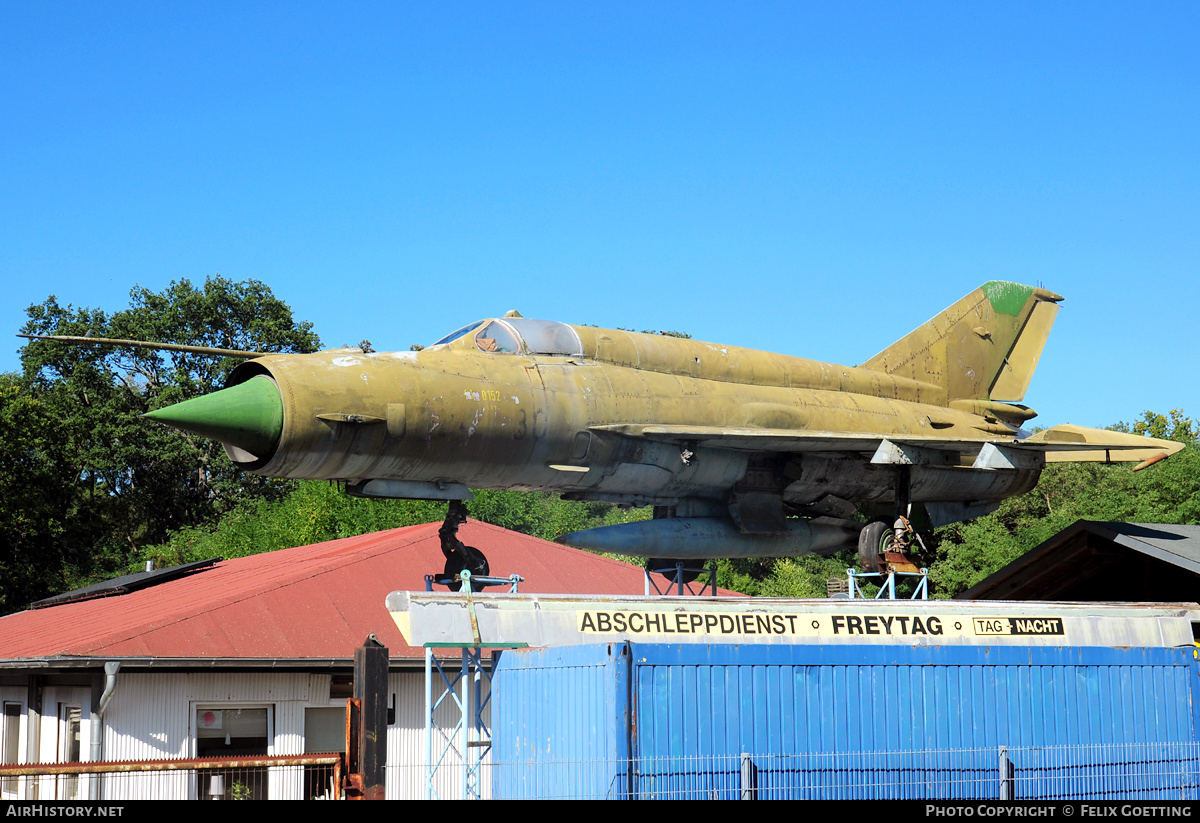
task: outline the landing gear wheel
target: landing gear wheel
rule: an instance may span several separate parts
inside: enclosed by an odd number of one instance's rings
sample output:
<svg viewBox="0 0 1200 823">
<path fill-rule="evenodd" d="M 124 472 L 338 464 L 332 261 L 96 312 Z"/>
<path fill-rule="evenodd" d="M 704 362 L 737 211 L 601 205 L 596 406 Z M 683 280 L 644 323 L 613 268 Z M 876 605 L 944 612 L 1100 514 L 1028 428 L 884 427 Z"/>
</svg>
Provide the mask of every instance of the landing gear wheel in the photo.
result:
<svg viewBox="0 0 1200 823">
<path fill-rule="evenodd" d="M 682 572 L 682 583 L 687 584 L 694 582 L 700 575 L 702 571 L 687 568 L 688 562 L 675 559 L 652 558 L 647 561 L 647 568 L 662 575 L 670 581 L 674 583 L 678 563 L 685 563 Z"/>
<path fill-rule="evenodd" d="M 858 540 L 858 558 L 863 571 L 869 573 L 879 573 L 884 571 L 884 562 L 882 556 L 889 548 L 894 538 L 893 529 L 885 521 L 873 521 L 865 526 L 860 532 Z"/>
<path fill-rule="evenodd" d="M 484 555 L 476 548 L 461 544 L 458 548 L 447 557 L 444 569 L 444 576 L 456 578 L 462 570 L 468 570 L 472 577 L 489 576 L 489 565 Z M 462 588 L 462 582 L 456 579 L 447 584 L 449 589 L 456 592 Z M 483 590 L 483 585 L 472 583 L 471 589 L 477 592 Z"/>
</svg>

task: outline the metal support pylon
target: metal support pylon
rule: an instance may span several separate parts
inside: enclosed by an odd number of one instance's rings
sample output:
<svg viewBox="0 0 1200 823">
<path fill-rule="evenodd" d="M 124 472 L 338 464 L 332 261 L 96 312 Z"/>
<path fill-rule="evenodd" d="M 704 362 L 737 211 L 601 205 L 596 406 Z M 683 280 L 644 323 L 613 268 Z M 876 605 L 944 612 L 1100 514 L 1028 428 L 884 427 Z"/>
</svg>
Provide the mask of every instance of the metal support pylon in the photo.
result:
<svg viewBox="0 0 1200 823">
<path fill-rule="evenodd" d="M 918 572 L 901 572 L 891 571 L 886 574 L 875 572 L 857 572 L 851 567 L 847 572 L 849 583 L 849 598 L 854 599 L 867 599 L 860 588 L 860 581 L 866 578 L 871 578 L 871 582 L 878 580 L 880 588 L 873 599 L 898 599 L 896 595 L 896 578 L 919 578 L 914 593 L 907 599 L 918 600 L 928 600 L 928 584 L 927 569 L 922 569 Z"/>
<path fill-rule="evenodd" d="M 652 594 L 683 596 L 716 596 L 717 565 L 714 563 L 706 567 L 691 565 L 686 561 L 681 560 L 662 568 L 644 568 L 644 592 L 647 597 Z M 697 591 L 694 587 L 695 579 L 688 583 L 685 579 L 688 573 L 708 574 L 707 582 L 701 585 Z M 651 573 L 660 574 L 667 578 L 666 590 L 661 589 Z"/>
<path fill-rule="evenodd" d="M 460 652 L 459 671 L 452 676 L 430 646 L 425 648 L 425 697 L 426 799 L 442 799 L 437 792 L 437 776 L 452 754 L 458 754 L 460 766 L 461 799 L 483 799 L 483 768 L 491 749 L 491 734 L 485 719 L 491 696 L 492 678 L 490 667 L 484 667 L 483 652 L 485 648 L 501 647 L 508 648 L 511 644 L 498 645 L 483 642 L 476 629 L 475 643 L 470 646 L 454 647 Z M 436 712 L 444 705 L 452 705 L 456 710 L 456 722 L 448 732 L 437 723 Z M 489 585 L 507 585 L 513 593 L 522 578 L 517 574 L 507 578 L 475 577 L 474 582 Z M 474 607 L 469 570 L 461 573 L 461 593 L 467 601 L 474 621 Z M 435 682 L 440 679 L 440 691 L 435 700 Z"/>
</svg>

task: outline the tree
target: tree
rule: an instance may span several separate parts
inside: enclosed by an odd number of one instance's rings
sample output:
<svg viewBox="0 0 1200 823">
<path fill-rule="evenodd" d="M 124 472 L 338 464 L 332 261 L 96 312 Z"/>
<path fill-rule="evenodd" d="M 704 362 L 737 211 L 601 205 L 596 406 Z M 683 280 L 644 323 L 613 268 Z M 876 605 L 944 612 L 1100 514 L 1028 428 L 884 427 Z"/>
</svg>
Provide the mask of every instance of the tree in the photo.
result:
<svg viewBox="0 0 1200 823">
<path fill-rule="evenodd" d="M 220 388 L 235 359 L 203 355 L 33 340 L 22 349 L 23 376 L 7 385 L 21 403 L 35 406 L 48 431 L 41 446 L 28 432 L 15 434 L 26 449 L 46 456 L 51 438 L 60 449 L 57 482 L 66 488 L 59 513 L 65 545 L 57 554 L 45 539 L 37 541 L 37 560 L 57 589 L 124 566 L 140 546 L 163 541 L 172 530 L 212 521 L 242 499 L 277 496 L 289 485 L 241 473 L 228 460 L 219 444 L 138 419 L 145 412 Z M 320 347 L 309 323 L 296 323 L 289 307 L 259 281 L 234 282 L 217 276 L 197 288 L 186 280 L 173 282 L 162 293 L 134 287 L 129 308 L 110 315 L 101 310 L 60 305 L 54 296 L 29 308 L 24 333 L 122 338 L 245 350 L 308 352 Z M 5 408 L 18 408 L 11 397 Z"/>
<path fill-rule="evenodd" d="M 1142 419 L 1132 424 L 1122 422 L 1110 427 L 1111 431 L 1130 432 L 1160 439 L 1169 439 L 1187 443 L 1200 438 L 1200 426 L 1193 420 L 1184 416 L 1183 409 L 1174 409 L 1169 412 L 1169 417 L 1148 410 L 1143 413 Z"/>
<path fill-rule="evenodd" d="M 846 580 L 846 568 L 854 566 L 856 559 L 855 553 L 847 551 L 830 556 L 823 556 L 812 554 L 791 558 L 781 558 L 775 562 L 771 574 L 762 581 L 756 594 L 761 596 L 815 598 L 828 597 L 828 580 L 833 579 Z"/>
<path fill-rule="evenodd" d="M 73 508 L 71 497 L 71 470 L 66 440 L 46 406 L 27 391 L 16 374 L 0 375 L 0 612 L 12 611 L 61 589 L 65 581 L 61 573 L 63 567 L 78 559 L 71 556 L 73 530 L 87 530 L 89 513 Z"/>
<path fill-rule="evenodd" d="M 1115 429 L 1180 440 L 1190 444 L 1169 459 L 1135 473 L 1130 464 L 1066 463 L 1048 465 L 1032 492 L 1004 501 L 993 515 L 939 529 L 928 545 L 936 557 L 929 570 L 938 597 L 951 597 L 973 585 L 1080 519 L 1153 523 L 1200 524 L 1200 446 L 1195 442 L 1196 426 L 1179 409 L 1166 416 L 1147 411 L 1137 424 L 1116 424 Z"/>
</svg>

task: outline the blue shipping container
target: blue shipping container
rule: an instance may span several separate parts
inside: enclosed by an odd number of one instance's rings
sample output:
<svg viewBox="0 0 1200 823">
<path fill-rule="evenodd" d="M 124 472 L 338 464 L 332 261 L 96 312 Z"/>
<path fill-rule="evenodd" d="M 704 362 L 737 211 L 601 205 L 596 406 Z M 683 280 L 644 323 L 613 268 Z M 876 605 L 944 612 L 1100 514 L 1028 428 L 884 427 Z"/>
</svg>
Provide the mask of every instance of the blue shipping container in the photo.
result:
<svg viewBox="0 0 1200 823">
<path fill-rule="evenodd" d="M 1163 648 L 612 644 L 504 651 L 496 661 L 492 690 L 493 797 L 729 798 L 752 797 L 867 798 L 1197 798 L 1200 773 L 1197 739 L 1200 671 L 1192 650 Z"/>
</svg>

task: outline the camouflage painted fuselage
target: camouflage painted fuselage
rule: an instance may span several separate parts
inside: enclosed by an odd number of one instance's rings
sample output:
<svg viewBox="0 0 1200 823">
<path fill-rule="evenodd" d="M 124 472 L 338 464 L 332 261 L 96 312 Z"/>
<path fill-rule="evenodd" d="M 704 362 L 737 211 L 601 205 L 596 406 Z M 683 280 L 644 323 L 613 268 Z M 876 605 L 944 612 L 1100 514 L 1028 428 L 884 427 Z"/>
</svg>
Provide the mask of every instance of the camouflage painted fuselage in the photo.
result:
<svg viewBox="0 0 1200 823">
<path fill-rule="evenodd" d="M 284 398 L 284 432 L 272 456 L 241 463 L 248 469 L 269 476 L 345 480 L 352 485 L 371 478 L 455 482 L 474 488 L 540 490 L 637 505 L 672 505 L 694 496 L 722 503 L 758 453 L 774 454 L 772 444 L 723 447 L 701 432 L 664 441 L 637 435 L 640 426 L 719 427 L 732 439 L 741 429 L 852 433 L 881 437 L 934 435 L 983 443 L 1014 432 L 995 419 L 947 407 L 945 393 L 934 385 L 875 371 L 677 338 L 573 326 L 582 343 L 583 356 L 539 356 L 481 352 L 470 335 L 426 351 L 367 354 L 353 350 L 267 357 L 240 366 L 235 381 L 251 373 L 270 374 Z M 888 467 L 873 465 L 832 445 L 828 452 L 790 453 L 781 448 L 771 468 L 786 480 L 784 499 L 805 505 L 828 494 L 853 501 L 890 499 L 896 483 Z M 1033 487 L 1038 470 L 981 473 L 969 470 L 972 453 L 950 465 L 913 467 L 913 501 L 1001 499 Z M 874 453 L 876 441 L 864 441 L 863 454 Z"/>
<path fill-rule="evenodd" d="M 553 491 L 572 498 L 658 507 L 655 524 L 618 526 L 571 535 L 581 544 L 652 555 L 663 550 L 709 556 L 799 553 L 840 545 L 858 526 L 847 521 L 863 503 L 883 514 L 922 502 L 936 525 L 976 516 L 1033 487 L 1047 460 L 1158 460 L 1181 448 L 1179 444 L 1073 426 L 1058 426 L 1031 436 L 1019 427 L 1035 414 L 1022 401 L 1062 298 L 1046 290 L 994 281 L 982 286 L 857 368 L 687 339 L 509 317 L 472 323 L 421 352 L 372 353 L 350 348 L 307 355 L 268 355 L 245 362 L 234 371 L 226 390 L 147 415 L 170 425 L 220 439 L 237 465 L 265 476 L 343 480 L 351 493 L 367 496 L 463 499 L 470 488 Z"/>
</svg>

